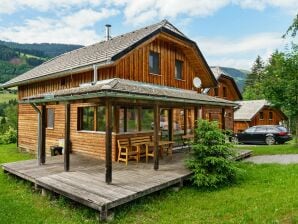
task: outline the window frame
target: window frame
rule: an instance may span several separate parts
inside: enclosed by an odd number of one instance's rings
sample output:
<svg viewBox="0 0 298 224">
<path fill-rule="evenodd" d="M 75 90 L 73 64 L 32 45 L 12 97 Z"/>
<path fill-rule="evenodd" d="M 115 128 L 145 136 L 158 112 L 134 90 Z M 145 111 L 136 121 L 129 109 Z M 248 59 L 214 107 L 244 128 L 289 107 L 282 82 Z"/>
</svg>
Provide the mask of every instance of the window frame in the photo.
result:
<svg viewBox="0 0 298 224">
<path fill-rule="evenodd" d="M 269 120 L 273 120 L 273 113 L 274 112 L 270 111 L 269 110 L 268 117 Z"/>
<path fill-rule="evenodd" d="M 264 120 L 264 112 L 262 111 L 260 112 L 259 113 L 259 118 L 260 120 Z"/>
<path fill-rule="evenodd" d="M 55 109 L 53 108 L 46 108 L 46 129 L 54 129 L 55 125 Z M 49 124 L 49 111 L 52 111 L 52 124 L 50 127 Z"/>
<path fill-rule="evenodd" d="M 105 106 L 103 105 L 90 105 L 86 106 L 81 106 L 77 108 L 78 112 L 77 121 L 77 131 L 82 132 L 96 132 L 101 133 L 106 131 L 99 130 L 97 129 L 99 128 L 98 121 L 98 111 L 99 107 L 101 107 L 105 108 Z M 93 126 L 92 130 L 83 129 L 83 109 L 85 108 L 93 108 Z M 105 116 L 105 111 L 104 114 L 103 116 Z M 104 120 L 105 120 L 105 118 L 101 119 Z M 105 124 L 104 125 L 105 127 Z"/>
<path fill-rule="evenodd" d="M 220 88 L 216 87 L 214 89 L 214 96 L 219 96 L 219 89 Z"/>
<path fill-rule="evenodd" d="M 175 79 L 178 80 L 183 80 L 183 73 L 184 61 L 177 59 L 175 59 Z M 178 75 L 177 63 L 180 64 L 180 77 L 176 76 Z"/>
<path fill-rule="evenodd" d="M 156 75 L 160 75 L 160 53 L 155 51 L 150 50 L 149 53 L 148 62 L 149 70 L 149 74 Z M 154 62 L 154 56 L 156 56 L 158 57 L 155 57 L 155 59 L 157 58 L 158 59 L 157 62 L 157 70 L 154 69 L 155 61 Z M 150 59 L 152 55 L 153 56 L 152 63 L 152 67 L 151 65 L 151 61 Z"/>
<path fill-rule="evenodd" d="M 227 91 L 227 87 L 225 86 L 223 86 L 223 97 L 226 98 L 227 98 L 227 94 L 228 96 Z"/>
</svg>

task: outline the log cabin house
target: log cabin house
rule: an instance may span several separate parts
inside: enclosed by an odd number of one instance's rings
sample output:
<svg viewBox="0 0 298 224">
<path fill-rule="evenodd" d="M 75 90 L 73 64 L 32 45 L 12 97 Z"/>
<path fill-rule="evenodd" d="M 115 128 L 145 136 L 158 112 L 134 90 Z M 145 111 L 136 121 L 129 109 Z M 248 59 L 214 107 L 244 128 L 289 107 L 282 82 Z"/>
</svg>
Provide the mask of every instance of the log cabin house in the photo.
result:
<svg viewBox="0 0 298 224">
<path fill-rule="evenodd" d="M 247 101 L 237 101 L 238 105 L 239 103 L 239 108 L 235 111 L 234 116 L 234 132 L 237 133 L 241 132 L 248 128 L 252 126 L 259 125 L 275 125 L 282 124 L 283 121 L 287 120 L 287 116 L 280 110 L 271 106 L 269 102 L 265 100 L 249 100 Z"/>
<path fill-rule="evenodd" d="M 225 99 L 231 101 L 237 101 L 242 100 L 242 95 L 234 79 L 218 67 L 212 67 L 211 69 L 218 83 L 218 85 L 212 88 L 205 88 L 203 91 L 204 94 L 215 97 Z M 202 118 L 211 121 L 217 121 L 222 129 L 230 130 L 234 130 L 234 108 L 225 109 L 225 111 L 222 111 L 222 107 L 208 105 L 202 107 Z"/>
<path fill-rule="evenodd" d="M 105 176 L 107 184 L 112 181 L 112 161 L 116 161 L 119 157 L 119 148 L 117 144 L 117 140 L 143 136 L 149 136 L 153 139 L 154 157 L 154 169 L 158 170 L 159 164 L 158 155 L 160 135 L 165 132 L 161 137 L 171 141 L 175 140 L 176 136 L 193 132 L 195 125 L 195 120 L 202 116 L 202 107 L 217 106 L 222 117 L 233 112 L 233 107 L 237 105 L 230 100 L 230 93 L 223 99 L 198 93 L 198 89 L 193 86 L 193 81 L 196 76 L 201 80 L 201 88 L 210 88 L 212 92 L 217 83 L 214 76 L 196 43 L 187 37 L 169 22 L 164 20 L 156 24 L 85 47 L 60 55 L 25 73 L 5 83 L 3 87 L 8 88 L 18 86 L 18 147 L 37 153 L 39 166 L 46 163 L 46 154 L 50 154 L 50 147 L 58 144 L 59 140 L 64 139 L 64 170 L 69 171 L 69 153 L 88 155 L 104 160 L 106 165 Z M 226 76 L 222 76 L 221 80 L 228 85 L 233 85 Z M 231 96 L 240 98 L 235 90 Z"/>
</svg>

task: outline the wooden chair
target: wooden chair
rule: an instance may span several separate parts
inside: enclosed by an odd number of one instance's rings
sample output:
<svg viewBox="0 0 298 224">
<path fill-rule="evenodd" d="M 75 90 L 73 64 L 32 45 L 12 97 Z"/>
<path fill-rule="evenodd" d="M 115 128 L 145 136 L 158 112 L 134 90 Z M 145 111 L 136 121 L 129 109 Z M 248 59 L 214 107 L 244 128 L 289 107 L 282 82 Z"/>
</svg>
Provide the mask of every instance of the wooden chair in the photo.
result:
<svg viewBox="0 0 298 224">
<path fill-rule="evenodd" d="M 118 148 L 119 152 L 118 153 L 118 162 L 122 161 L 126 163 L 126 165 L 128 164 L 128 160 L 131 159 L 135 159 L 138 163 L 139 159 L 139 155 L 138 151 L 133 151 L 129 143 L 129 139 L 119 139 L 121 140 L 117 140 Z"/>
</svg>

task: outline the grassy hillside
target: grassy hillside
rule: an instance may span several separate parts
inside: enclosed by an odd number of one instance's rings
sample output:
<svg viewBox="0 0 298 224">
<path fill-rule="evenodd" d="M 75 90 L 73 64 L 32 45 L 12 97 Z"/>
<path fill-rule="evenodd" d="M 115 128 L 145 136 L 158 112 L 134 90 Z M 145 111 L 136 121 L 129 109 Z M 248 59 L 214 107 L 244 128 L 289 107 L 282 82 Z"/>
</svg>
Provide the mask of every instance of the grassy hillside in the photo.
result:
<svg viewBox="0 0 298 224">
<path fill-rule="evenodd" d="M 9 93 L 7 92 L 1 93 L 0 91 L 0 104 L 9 102 L 9 100 L 13 100 L 17 98 L 17 95 L 13 93 Z"/>
</svg>

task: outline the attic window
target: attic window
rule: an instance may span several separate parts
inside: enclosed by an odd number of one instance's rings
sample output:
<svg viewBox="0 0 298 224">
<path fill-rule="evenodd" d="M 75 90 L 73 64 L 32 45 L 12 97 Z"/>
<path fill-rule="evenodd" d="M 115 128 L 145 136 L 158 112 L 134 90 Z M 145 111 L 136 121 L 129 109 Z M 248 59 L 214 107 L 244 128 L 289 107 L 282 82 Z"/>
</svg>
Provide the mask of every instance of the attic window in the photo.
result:
<svg viewBox="0 0 298 224">
<path fill-rule="evenodd" d="M 223 87 L 223 97 L 227 97 L 227 88 L 225 87 Z"/>
<path fill-rule="evenodd" d="M 214 90 L 214 96 L 218 96 L 218 87 L 215 87 Z"/>
<path fill-rule="evenodd" d="M 181 80 L 182 80 L 183 76 L 182 78 L 183 74 L 182 75 L 183 67 L 183 61 L 177 60 L 175 62 L 175 78 Z"/>
<path fill-rule="evenodd" d="M 273 112 L 271 111 L 269 111 L 269 120 L 273 120 Z"/>
<path fill-rule="evenodd" d="M 262 120 L 264 119 L 264 114 L 265 113 L 261 112 L 259 114 L 259 119 Z"/>
<path fill-rule="evenodd" d="M 149 73 L 154 74 L 158 74 L 160 73 L 159 64 L 159 53 L 151 51 L 150 50 L 149 59 Z"/>
</svg>

